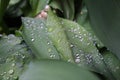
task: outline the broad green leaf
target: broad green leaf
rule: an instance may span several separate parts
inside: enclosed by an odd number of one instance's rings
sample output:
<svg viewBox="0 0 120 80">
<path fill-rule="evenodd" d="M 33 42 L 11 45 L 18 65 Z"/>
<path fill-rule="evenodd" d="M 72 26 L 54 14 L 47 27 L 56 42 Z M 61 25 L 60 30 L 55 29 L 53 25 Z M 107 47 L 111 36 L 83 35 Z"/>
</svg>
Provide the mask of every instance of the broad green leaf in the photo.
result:
<svg viewBox="0 0 120 80">
<path fill-rule="evenodd" d="M 87 67 L 86 66 L 93 70 L 94 71 L 98 72 L 99 73 L 103 74 L 110 79 L 114 79 L 113 77 L 107 68 L 105 64 L 102 56 L 98 51 L 93 42 L 92 37 L 88 31 L 87 33 L 87 29 L 86 31 L 83 27 L 76 23 L 75 22 L 63 19 L 61 19 L 61 23 L 64 27 L 66 34 L 70 44 L 71 44 L 71 48 L 74 56 L 75 56 L 75 62 L 79 65 L 81 66 L 86 65 L 83 67 Z"/>
<path fill-rule="evenodd" d="M 22 15 L 25 15 L 23 11 L 21 10 L 24 8 L 27 6 L 28 6 L 28 1 L 26 0 L 20 0 L 16 2 L 14 1 L 10 1 L 9 5 L 6 11 L 6 18 L 7 16 L 9 20 L 9 18 L 14 18 L 18 17 Z M 30 11 L 30 7 L 29 6 L 26 10 L 28 13 Z"/>
<path fill-rule="evenodd" d="M 15 37 L 15 36 L 11 34 L 12 35 L 7 36 L 3 36 L 2 40 L 1 38 L 0 41 L 0 53 L 1 57 L 8 54 L 11 49 L 12 48 L 17 45 L 21 43 L 21 39 L 17 37 Z M 8 47 L 8 45 L 9 45 L 9 46 Z"/>
<path fill-rule="evenodd" d="M 101 80 L 99 79 L 93 74 L 87 70 L 83 68 L 81 68 L 75 65 L 76 64 L 67 63 L 62 61 L 50 60 L 43 60 L 39 61 L 34 61 L 30 63 L 27 70 L 20 76 L 20 80 Z"/>
<path fill-rule="evenodd" d="M 22 31 L 22 35 L 25 41 L 34 53 L 37 58 L 40 59 L 44 58 L 45 59 L 58 59 L 60 58 L 58 53 L 56 49 L 52 43 L 51 39 L 48 37 L 48 34 L 46 28 L 45 20 L 39 19 L 35 18 L 37 19 L 29 18 L 22 18 L 23 26 L 24 26 Z"/>
<path fill-rule="evenodd" d="M 61 0 L 51 0 L 49 4 L 52 8 L 58 9 L 63 12 L 62 7 L 60 1 Z"/>
<path fill-rule="evenodd" d="M 74 16 L 74 11 L 75 13 L 74 6 L 74 0 L 65 0 L 61 2 L 62 4 L 62 6 L 65 18 L 72 20 L 73 20 Z"/>
<path fill-rule="evenodd" d="M 21 0 L 10 0 L 9 5 L 13 5 L 19 2 Z"/>
<path fill-rule="evenodd" d="M 112 53 L 110 51 L 106 51 L 102 53 L 105 61 L 106 65 L 112 74 L 115 78 L 115 80 L 120 80 L 120 62 L 118 58 Z"/>
<path fill-rule="evenodd" d="M 10 0 L 0 0 L 0 23 L 1 25 L 2 18 L 5 11 L 8 5 Z"/>
<path fill-rule="evenodd" d="M 72 52 L 71 51 L 68 40 L 67 41 L 67 37 L 65 33 L 64 29 L 61 24 L 60 19 L 50 10 L 48 13 L 47 21 L 47 25 L 48 35 L 52 41 L 59 53 L 62 59 L 68 61 L 73 62 Z"/>
<path fill-rule="evenodd" d="M 119 36 L 120 32 L 120 21 L 119 23 L 120 19 L 120 0 L 84 0 L 88 9 L 90 18 L 92 25 L 92 27 L 97 35 L 105 45 L 106 46 L 117 55 L 117 58 L 118 56 L 120 60 L 120 52 L 119 54 L 120 48 L 120 34 Z"/>
<path fill-rule="evenodd" d="M 30 6 L 31 4 L 32 12 L 33 16 L 37 15 L 40 11 L 44 9 L 45 5 L 47 5 L 49 1 L 50 0 L 29 0 Z"/>
<path fill-rule="evenodd" d="M 74 18 L 75 11 L 74 8 L 74 0 L 51 0 L 50 4 L 49 2 L 50 6 L 52 6 L 52 8 L 58 9 L 62 11 L 60 12 L 63 12 L 64 17 L 68 19 L 73 20 Z"/>
<path fill-rule="evenodd" d="M 83 26 L 91 35 L 93 38 L 92 38 L 94 43 L 98 46 L 102 46 L 100 47 L 104 46 L 102 42 L 98 39 L 91 27 L 89 15 L 88 11 L 85 5 L 83 3 L 82 9 L 77 16 L 76 21 L 79 25 Z"/>
<path fill-rule="evenodd" d="M 29 62 L 31 58 L 30 51 L 29 52 L 27 47 L 24 43 L 20 43 L 22 42 L 22 39 L 19 37 L 15 37 L 15 36 L 11 34 L 12 35 L 7 36 L 3 36 L 0 40 L 0 79 L 3 80 L 16 80 L 19 76 L 24 68 L 25 65 Z"/>
</svg>

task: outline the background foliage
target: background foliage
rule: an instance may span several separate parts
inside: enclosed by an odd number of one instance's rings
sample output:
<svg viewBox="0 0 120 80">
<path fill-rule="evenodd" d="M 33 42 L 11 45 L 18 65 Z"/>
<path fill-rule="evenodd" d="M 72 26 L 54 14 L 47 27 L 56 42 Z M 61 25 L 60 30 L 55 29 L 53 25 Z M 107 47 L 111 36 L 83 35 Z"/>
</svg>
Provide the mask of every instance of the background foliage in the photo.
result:
<svg viewBox="0 0 120 80">
<path fill-rule="evenodd" d="M 120 12 L 119 7 L 120 0 L 105 0 L 107 1 L 101 0 L 0 0 L 0 79 L 3 80 L 74 80 L 120 80 L 120 58 L 119 49 L 120 51 L 119 44 L 119 32 L 120 34 L 119 27 L 120 23 L 119 22 L 120 17 L 119 12 Z"/>
</svg>

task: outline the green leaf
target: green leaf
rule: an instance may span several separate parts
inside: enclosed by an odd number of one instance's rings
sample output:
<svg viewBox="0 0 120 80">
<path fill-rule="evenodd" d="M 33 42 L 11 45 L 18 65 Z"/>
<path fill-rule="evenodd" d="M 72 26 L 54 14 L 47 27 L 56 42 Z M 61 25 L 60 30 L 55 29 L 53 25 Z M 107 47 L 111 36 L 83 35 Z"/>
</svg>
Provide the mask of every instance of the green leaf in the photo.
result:
<svg viewBox="0 0 120 80">
<path fill-rule="evenodd" d="M 106 46 L 117 55 L 117 58 L 118 56 L 120 60 L 120 52 L 119 54 L 120 48 L 119 49 L 120 45 L 120 34 L 119 36 L 120 32 L 120 21 L 119 23 L 120 19 L 120 0 L 84 0 L 88 9 L 91 21 L 91 22 L 93 26 L 92 26 L 94 30 L 97 35 L 105 45 Z"/>
<path fill-rule="evenodd" d="M 28 1 L 26 0 L 20 0 L 16 2 L 13 0 L 11 0 L 8 7 L 6 11 L 6 17 L 13 18 L 20 17 L 21 15 L 25 15 L 22 9 L 27 7 L 28 5 Z M 30 12 L 30 8 L 31 10 L 30 6 L 29 6 L 26 11 L 29 12 Z"/>
<path fill-rule="evenodd" d="M 63 12 L 62 7 L 60 1 L 61 0 L 51 0 L 49 4 L 52 8 L 58 9 Z"/>
<path fill-rule="evenodd" d="M 30 6 L 31 4 L 32 12 L 33 16 L 37 15 L 40 11 L 44 9 L 45 5 L 47 5 L 49 1 L 50 0 L 29 0 Z"/>
<path fill-rule="evenodd" d="M 10 0 L 9 5 L 13 5 L 19 2 L 21 0 Z"/>
<path fill-rule="evenodd" d="M 74 64 L 64 62 L 60 61 L 52 60 L 43 60 L 39 61 L 34 61 L 30 63 L 27 70 L 20 76 L 20 80 L 101 80 L 99 79 L 93 74 L 87 70 L 83 68 L 81 68 L 77 66 Z"/>
<path fill-rule="evenodd" d="M 29 18 L 22 18 L 23 26 L 24 26 L 22 31 L 22 35 L 25 41 L 34 53 L 37 58 L 40 59 L 44 58 L 45 59 L 58 59 L 60 58 L 58 53 L 56 49 L 52 43 L 52 42 L 48 36 L 48 34 L 46 28 L 45 20 L 39 19 L 35 18 L 37 19 Z"/>
<path fill-rule="evenodd" d="M 102 53 L 105 61 L 106 65 L 112 74 L 115 78 L 115 80 L 120 80 L 120 62 L 118 58 L 112 53 L 110 51 L 106 51 Z"/>
<path fill-rule="evenodd" d="M 0 0 L 0 23 L 1 25 L 2 18 L 6 9 L 8 5 L 10 0 Z"/>
<path fill-rule="evenodd" d="M 19 76 L 24 68 L 24 67 L 31 59 L 31 55 L 29 54 L 31 54 L 26 45 L 24 44 L 26 43 L 21 43 L 22 41 L 21 37 L 15 37 L 15 36 L 11 34 L 12 35 L 4 36 L 0 39 L 0 79 L 3 80 L 9 80 L 7 79 L 12 80 L 16 80 Z"/>
<path fill-rule="evenodd" d="M 91 35 L 90 37 L 90 33 L 86 31 L 83 27 L 76 23 L 75 22 L 63 19 L 61 19 L 61 22 L 64 27 L 65 30 L 70 44 L 71 44 L 71 49 L 73 53 L 73 54 L 75 57 L 75 61 L 78 65 L 82 66 L 87 67 L 96 72 L 103 74 L 110 79 L 114 79 L 113 77 L 107 68 L 105 64 L 102 56 L 98 51 L 93 42 L 92 37 Z M 104 70 L 106 71 L 103 71 Z"/>
<path fill-rule="evenodd" d="M 68 61 L 75 62 L 73 60 L 72 53 L 70 49 L 69 43 L 67 39 L 67 37 L 64 31 L 64 28 L 63 28 L 59 19 L 51 10 L 48 12 L 47 23 L 48 35 L 52 41 L 59 53 L 62 59 Z"/>
<path fill-rule="evenodd" d="M 74 8 L 74 0 L 52 0 L 50 4 L 50 6 L 54 7 L 53 8 L 61 10 L 61 12 L 63 12 L 64 17 L 68 19 L 73 20 L 74 18 L 75 11 Z"/>
<path fill-rule="evenodd" d="M 92 25 L 90 24 L 90 20 L 88 11 L 85 5 L 83 3 L 81 12 L 79 12 L 78 16 L 77 14 L 76 22 L 83 27 L 90 33 L 93 38 L 92 38 L 94 43 L 98 46 L 102 46 L 100 47 L 105 46 L 103 44 L 98 38 L 94 32 L 92 28 Z"/>
<path fill-rule="evenodd" d="M 21 39 L 17 37 L 15 37 L 15 36 L 11 34 L 12 35 L 7 36 L 3 36 L 2 40 L 1 38 L 0 41 L 0 53 L 1 57 L 8 54 L 9 52 L 9 50 L 12 50 L 10 49 L 17 45 L 21 43 Z M 8 45 L 9 45 L 9 46 L 8 47 Z"/>
</svg>

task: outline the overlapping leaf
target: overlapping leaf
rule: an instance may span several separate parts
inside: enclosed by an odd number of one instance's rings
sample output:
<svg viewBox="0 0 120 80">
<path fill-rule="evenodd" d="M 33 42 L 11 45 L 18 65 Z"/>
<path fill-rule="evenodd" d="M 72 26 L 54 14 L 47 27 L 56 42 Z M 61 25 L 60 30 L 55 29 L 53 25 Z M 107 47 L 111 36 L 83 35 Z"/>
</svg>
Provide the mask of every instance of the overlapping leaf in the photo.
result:
<svg viewBox="0 0 120 80">
<path fill-rule="evenodd" d="M 31 58 L 30 53 L 27 47 L 24 43 L 21 44 L 22 39 L 19 37 L 15 37 L 15 36 L 11 34 L 12 35 L 7 36 L 3 36 L 0 41 L 0 79 L 3 80 L 16 80 L 19 76 L 24 68 L 25 65 L 29 62 Z"/>
<path fill-rule="evenodd" d="M 74 18 L 75 11 L 74 7 L 75 9 L 74 4 L 74 0 L 61 0 L 63 1 L 57 0 L 51 0 L 50 4 L 49 2 L 50 6 L 51 6 L 56 9 L 58 9 L 62 12 L 63 12 L 64 17 L 68 19 L 73 20 Z"/>
<path fill-rule="evenodd" d="M 30 63 L 27 70 L 20 76 L 20 80 L 99 80 L 97 77 L 90 72 L 84 69 L 85 68 L 80 68 L 77 66 L 73 64 L 68 63 L 60 61 L 52 60 L 42 60 L 40 61 L 34 61 Z"/>
<path fill-rule="evenodd" d="M 119 54 L 120 48 L 119 49 L 120 45 L 120 34 L 119 36 L 120 32 L 120 21 L 119 23 L 120 17 L 120 0 L 84 0 L 88 9 L 91 21 L 91 22 L 93 26 L 92 26 L 95 32 L 101 40 L 105 45 L 106 46 L 112 51 L 120 58 L 120 52 Z"/>
<path fill-rule="evenodd" d="M 48 38 L 48 34 L 46 28 L 45 21 L 41 19 L 24 18 L 23 18 L 22 17 L 24 28 L 23 26 L 23 31 L 22 35 L 27 44 L 29 45 L 31 49 L 35 54 L 36 57 L 40 59 L 42 58 L 43 60 L 43 58 L 46 59 L 58 59 L 60 58 L 58 53 L 56 49 L 52 43 L 49 37 Z"/>
<path fill-rule="evenodd" d="M 0 23 L 1 25 L 1 21 L 4 13 L 8 5 L 10 0 L 0 0 Z"/>
</svg>

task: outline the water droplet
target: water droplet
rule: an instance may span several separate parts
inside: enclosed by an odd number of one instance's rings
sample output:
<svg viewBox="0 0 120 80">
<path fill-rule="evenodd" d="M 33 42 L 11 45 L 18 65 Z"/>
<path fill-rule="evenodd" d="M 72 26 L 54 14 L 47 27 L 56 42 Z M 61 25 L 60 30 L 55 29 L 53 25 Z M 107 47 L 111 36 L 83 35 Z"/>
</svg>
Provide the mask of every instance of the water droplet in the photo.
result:
<svg viewBox="0 0 120 80">
<path fill-rule="evenodd" d="M 85 55 L 86 61 L 87 59 L 87 64 L 91 63 L 92 61 L 92 55 L 88 54 L 89 55 Z"/>
<path fill-rule="evenodd" d="M 77 57 L 75 60 L 76 63 L 79 63 L 80 61 L 79 57 L 78 59 Z"/>
<path fill-rule="evenodd" d="M 4 72 L 5 75 L 7 72 Z"/>
<path fill-rule="evenodd" d="M 87 34 L 84 34 L 85 37 Z"/>
<path fill-rule="evenodd" d="M 4 35 L 0 34 L 0 38 L 1 37 Z"/>
<path fill-rule="evenodd" d="M 82 42 L 83 40 L 83 38 L 79 40 Z"/>
<path fill-rule="evenodd" d="M 79 36 L 79 39 L 82 39 L 82 36 Z"/>
<path fill-rule="evenodd" d="M 76 39 L 78 36 L 79 35 L 75 35 Z"/>
<path fill-rule="evenodd" d="M 58 42 L 59 43 L 62 41 L 59 39 Z"/>
<path fill-rule="evenodd" d="M 11 66 L 13 67 L 17 64 L 14 63 L 13 62 Z"/>
<path fill-rule="evenodd" d="M 45 11 L 48 11 L 50 8 L 50 6 L 48 5 L 45 6 Z"/>
<path fill-rule="evenodd" d="M 48 28 L 48 30 L 49 32 L 53 31 L 53 28 Z"/>
<path fill-rule="evenodd" d="M 9 70 L 8 72 L 11 76 L 14 72 L 14 70 Z"/>
<path fill-rule="evenodd" d="M 77 57 L 75 58 L 80 58 L 79 54 L 74 55 Z"/>
<path fill-rule="evenodd" d="M 73 45 L 72 43 L 70 46 L 71 48 L 75 46 Z"/>
<path fill-rule="evenodd" d="M 51 52 L 52 51 L 50 47 L 48 50 L 48 52 Z"/>
<path fill-rule="evenodd" d="M 34 40 L 32 37 L 31 41 L 33 42 Z"/>
<path fill-rule="evenodd" d="M 22 55 L 23 60 L 25 57 L 25 55 Z"/>
<path fill-rule="evenodd" d="M 84 12 L 80 12 L 81 16 L 83 13 Z"/>
<path fill-rule="evenodd" d="M 87 45 L 90 45 L 90 43 L 87 43 Z"/>
<path fill-rule="evenodd" d="M 16 76 L 13 77 L 15 80 L 19 78 Z"/>
<path fill-rule="evenodd" d="M 33 36 L 35 34 L 32 33 L 31 35 Z"/>
<path fill-rule="evenodd" d="M 119 69 L 119 66 L 117 66 L 116 69 Z"/>
<path fill-rule="evenodd" d="M 11 78 L 10 77 L 6 77 L 7 80 Z"/>
<path fill-rule="evenodd" d="M 31 23 L 32 24 L 34 24 L 36 22 L 32 20 Z"/>
<path fill-rule="evenodd" d="M 50 43 L 48 40 L 47 44 L 49 45 Z"/>
<path fill-rule="evenodd" d="M 50 57 L 53 58 L 55 57 L 55 54 L 50 54 Z"/>
<path fill-rule="evenodd" d="M 71 62 L 71 59 L 68 59 L 68 62 Z"/>
<path fill-rule="evenodd" d="M 2 76 L 5 74 L 2 74 L 4 73 L 0 74 Z"/>
</svg>

